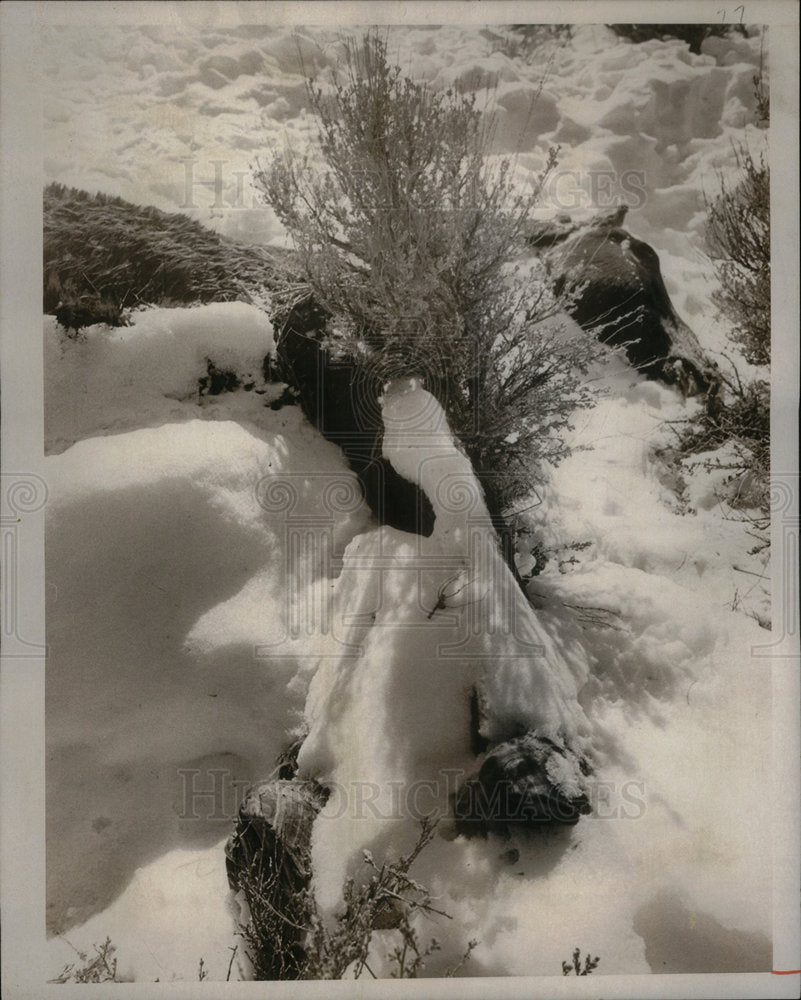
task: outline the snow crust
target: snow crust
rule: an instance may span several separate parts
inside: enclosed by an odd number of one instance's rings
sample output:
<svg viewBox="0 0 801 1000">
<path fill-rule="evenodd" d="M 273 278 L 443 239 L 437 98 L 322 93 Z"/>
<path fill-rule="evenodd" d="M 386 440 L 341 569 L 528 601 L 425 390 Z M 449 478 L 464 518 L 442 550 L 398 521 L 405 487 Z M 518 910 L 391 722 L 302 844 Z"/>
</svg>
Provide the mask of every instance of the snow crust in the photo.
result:
<svg viewBox="0 0 801 1000">
<path fill-rule="evenodd" d="M 227 898 L 221 842 L 230 830 L 241 782 L 264 778 L 293 733 L 307 724 L 300 773 L 328 783 L 333 793 L 313 832 L 316 887 L 322 905 L 335 910 L 345 874 L 361 875 L 361 849 L 392 858 L 412 847 L 418 815 L 440 805 L 477 763 L 471 747 L 471 691 L 477 689 L 484 737 L 499 741 L 531 728 L 570 740 L 591 757 L 593 815 L 559 834 L 467 839 L 444 825 L 413 871 L 454 919 L 429 922 L 420 929 L 443 943 L 426 972 L 440 975 L 478 937 L 464 975 L 556 975 L 577 944 L 603 957 L 599 973 L 760 970 L 770 966 L 770 661 L 761 654 L 771 637 L 747 615 L 768 613 L 767 567 L 742 521 L 726 519 L 719 484 L 699 466 L 682 489 L 659 453 L 672 442 L 671 422 L 698 405 L 634 374 L 612 353 L 595 373 L 607 392 L 593 411 L 577 416 L 572 442 L 580 448 L 531 497 L 527 522 L 555 557 L 524 598 L 493 544 L 480 489 L 435 400 L 420 385 L 397 383 L 384 395 L 384 454 L 399 472 L 426 490 L 438 518 L 427 540 L 374 524 L 339 450 L 324 441 L 293 406 L 273 412 L 261 365 L 273 345 L 270 324 L 256 308 L 235 303 L 137 313 L 129 329 L 91 328 L 82 341 L 67 340 L 46 320 L 48 512 L 48 886 L 51 927 L 81 949 L 112 936 L 124 975 L 141 980 L 195 979 L 202 956 L 212 979 L 225 979 L 235 920 Z M 591 171 L 640 172 L 613 194 L 634 198 L 626 224 L 657 248 L 672 299 L 708 351 L 725 343 L 709 304 L 714 281 L 701 249 L 703 198 L 733 161 L 731 138 L 757 143 L 750 80 L 759 62 L 759 39 L 709 39 L 697 57 L 680 41 L 631 46 L 600 27 L 582 27 L 554 56 L 541 98 L 530 107 L 543 68 L 492 50 L 488 34 L 453 26 L 390 32 L 403 68 L 439 87 L 479 79 L 488 107 L 498 108 L 497 152 L 517 151 L 520 183 L 528 183 L 552 142 L 561 142 L 564 174 L 543 202 L 543 214 L 600 205 Z M 47 101 L 47 177 L 175 210 L 185 202 L 185 156 L 196 157 L 196 178 L 210 180 L 215 158 L 225 161 L 226 208 L 213 208 L 208 188 L 193 187 L 197 216 L 232 235 L 278 241 L 281 228 L 263 208 L 236 208 L 235 171 L 284 134 L 300 149 L 311 131 L 296 49 L 324 80 L 337 57 L 339 33 L 248 28 L 194 33 L 152 28 L 55 31 L 45 50 L 54 91 Z M 209 360 L 236 373 L 244 387 L 215 397 L 198 394 Z M 688 969 L 687 925 L 704 927 L 701 967 Z M 75 954 L 56 936 L 47 954 L 54 976 Z M 380 934 L 370 967 L 386 972 Z"/>
</svg>

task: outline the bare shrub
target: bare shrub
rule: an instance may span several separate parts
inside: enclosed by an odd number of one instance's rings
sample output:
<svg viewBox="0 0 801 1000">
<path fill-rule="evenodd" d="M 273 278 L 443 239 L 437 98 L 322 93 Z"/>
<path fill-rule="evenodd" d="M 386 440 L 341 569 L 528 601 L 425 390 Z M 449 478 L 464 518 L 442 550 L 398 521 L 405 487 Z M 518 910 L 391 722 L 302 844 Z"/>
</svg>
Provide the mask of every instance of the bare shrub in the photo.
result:
<svg viewBox="0 0 801 1000">
<path fill-rule="evenodd" d="M 330 920 L 320 912 L 312 889 L 304 878 L 298 878 L 294 861 L 274 845 L 270 851 L 256 851 L 237 874 L 238 886 L 245 891 L 250 918 L 241 931 L 256 980 L 360 978 L 365 972 L 375 977 L 367 961 L 376 931 L 390 932 L 391 949 L 387 956 L 392 978 L 416 978 L 423 970 L 428 957 L 441 949 L 435 937 L 424 944 L 414 918 L 417 914 L 450 917 L 433 906 L 430 892 L 410 875 L 412 865 L 434 836 L 435 822 L 423 820 L 417 841 L 409 854 L 378 864 L 367 850 L 362 858 L 369 874 L 360 880 L 349 878 L 344 885 L 342 909 Z M 471 941 L 463 955 L 447 974 L 453 975 L 468 959 L 477 942 Z"/>
<path fill-rule="evenodd" d="M 763 152 L 756 160 L 746 147 L 735 150 L 741 178 L 733 187 L 720 179 L 720 192 L 707 206 L 706 240 L 721 287 L 713 298 L 720 311 L 730 323 L 730 339 L 741 349 L 746 360 L 754 365 L 768 365 L 770 361 L 771 306 L 770 289 L 771 258 L 770 249 L 770 172 Z"/>
<path fill-rule="evenodd" d="M 513 261 L 524 248 L 525 224 L 557 156 L 553 149 L 542 174 L 523 191 L 515 181 L 512 161 L 488 159 L 493 126 L 471 95 L 449 90 L 441 94 L 408 79 L 388 63 L 386 43 L 374 33 L 347 47 L 343 77 L 328 89 L 309 79 L 307 96 L 318 125 L 318 149 L 303 156 L 287 147 L 256 172 L 255 183 L 294 239 L 299 272 L 318 306 L 329 316 L 329 347 L 390 377 L 419 377 L 443 405 L 450 423 L 483 480 L 490 508 L 495 514 L 529 492 L 543 462 L 556 462 L 568 453 L 563 434 L 575 409 L 593 400 L 581 377 L 598 349 L 591 337 L 567 338 L 537 325 L 560 310 L 544 272 L 520 270 Z"/>
</svg>

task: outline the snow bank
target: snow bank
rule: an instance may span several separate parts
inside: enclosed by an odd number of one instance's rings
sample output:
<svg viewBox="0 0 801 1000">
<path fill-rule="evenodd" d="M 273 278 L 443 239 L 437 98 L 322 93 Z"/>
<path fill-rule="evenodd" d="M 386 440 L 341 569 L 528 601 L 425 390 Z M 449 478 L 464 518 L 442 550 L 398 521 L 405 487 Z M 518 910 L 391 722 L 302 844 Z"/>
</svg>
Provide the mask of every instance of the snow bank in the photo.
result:
<svg viewBox="0 0 801 1000">
<path fill-rule="evenodd" d="M 163 423 L 199 413 L 183 405 L 208 393 L 209 373 L 215 371 L 249 391 L 265 392 L 263 361 L 275 348 L 271 325 L 262 310 L 244 303 L 235 302 L 174 309 L 151 309 L 133 314 L 130 326 L 111 329 L 102 324 L 87 328 L 77 339 L 69 340 L 50 316 L 45 322 L 45 361 L 48 390 L 45 399 L 45 452 L 58 453 L 82 438 Z M 207 395 L 203 402 L 213 408 L 217 398 Z"/>
<path fill-rule="evenodd" d="M 301 752 L 301 772 L 334 790 L 314 829 L 315 884 L 321 904 L 335 910 L 345 874 L 370 874 L 360 864 L 360 850 L 368 846 L 376 858 L 395 857 L 412 846 L 416 819 L 432 808 L 447 810 L 447 797 L 477 767 L 469 741 L 469 691 L 477 686 L 486 735 L 495 740 L 532 729 L 576 737 L 591 755 L 595 770 L 588 783 L 594 814 L 572 830 L 544 835 L 513 833 L 511 841 L 454 839 L 450 827 L 416 864 L 416 874 L 455 921 L 420 925 L 443 943 L 442 958 L 427 966 L 431 975 L 442 974 L 472 936 L 481 940 L 465 975 L 553 975 L 576 942 L 588 943 L 610 973 L 683 968 L 670 942 L 693 912 L 706 920 L 707 963 L 695 971 L 712 971 L 716 962 L 753 971 L 770 967 L 770 863 L 762 846 L 770 836 L 768 814 L 760 805 L 770 768 L 770 670 L 749 652 L 765 635 L 755 624 L 718 606 L 709 579 L 692 589 L 699 572 L 681 576 L 679 546 L 700 544 L 700 528 L 664 523 L 677 518 L 648 484 L 647 424 L 640 442 L 610 424 L 611 402 L 589 421 L 605 432 L 597 453 L 575 457 L 596 488 L 559 478 L 545 500 L 545 520 L 583 496 L 586 507 L 628 523 L 625 536 L 610 543 L 604 521 L 591 527 L 595 547 L 574 573 L 539 576 L 531 587 L 539 612 L 517 604 L 486 544 L 486 512 L 468 463 L 448 439 L 447 426 L 425 392 L 398 386 L 385 400 L 385 454 L 397 469 L 427 490 L 438 517 L 431 539 L 415 539 L 387 529 L 353 539 L 337 584 L 338 613 L 352 622 L 349 638 L 363 652 L 321 665 L 312 683 L 306 709 L 311 731 Z M 635 379 L 628 406 L 678 402 L 671 392 Z M 435 613 L 438 581 L 451 581 L 451 602 Z M 603 493 L 614 486 L 621 496 L 614 511 Z M 370 967 L 384 968 L 380 942 Z"/>
<path fill-rule="evenodd" d="M 770 583 L 769 554 L 749 532 L 760 512 L 743 505 L 738 510 L 729 505 L 734 487 L 724 481 L 728 473 L 703 468 L 705 458 L 725 463 L 726 451 L 691 457 L 678 473 L 672 462 L 677 430 L 699 404 L 681 399 L 673 389 L 651 382 L 610 360 L 595 375 L 607 391 L 590 414 L 579 416 L 569 439 L 575 453 L 552 472 L 551 480 L 538 488 L 538 504 L 529 515 L 544 546 L 560 554 L 557 558 L 586 561 L 583 553 L 569 547 L 588 544 L 586 558 L 608 561 L 679 582 L 681 586 L 721 610 L 737 608 L 770 620 Z"/>
<path fill-rule="evenodd" d="M 84 966 L 75 950 L 88 951 L 90 960 L 95 956 L 90 944 L 101 945 L 108 937 L 116 948 L 117 978 L 120 982 L 163 982 L 198 980 L 201 959 L 209 981 L 225 982 L 232 957 L 229 947 L 235 915 L 229 904 L 223 841 L 204 849 L 175 849 L 136 871 L 125 892 L 104 911 L 88 920 L 79 930 L 51 940 L 48 952 L 48 969 L 57 977 L 66 965 Z M 240 979 L 240 964 L 234 956 L 231 979 Z"/>
<path fill-rule="evenodd" d="M 293 409 L 270 411 L 254 393 L 235 392 L 213 420 L 192 420 L 81 441 L 49 460 L 53 502 L 48 524 L 49 638 L 52 654 L 48 685 L 50 918 L 80 948 L 112 934 L 131 975 L 194 978 L 200 956 L 216 978 L 233 938 L 215 854 L 236 808 L 238 782 L 265 777 L 291 729 L 304 717 L 310 729 L 300 757 L 301 775 L 324 781 L 333 792 L 314 829 L 315 883 L 321 905 L 335 910 L 346 873 L 361 877 L 360 849 L 368 845 L 379 861 L 410 849 L 420 816 L 443 806 L 477 765 L 471 695 L 476 688 L 484 737 L 498 740 L 532 728 L 572 740 L 589 754 L 595 770 L 587 783 L 594 814 L 562 833 L 458 838 L 447 820 L 414 869 L 452 919 L 436 918 L 419 929 L 443 942 L 426 971 L 442 975 L 475 936 L 481 942 L 463 972 L 468 975 L 556 974 L 577 943 L 602 956 L 604 973 L 686 968 L 674 947 L 692 913 L 705 929 L 705 971 L 769 963 L 768 812 L 763 807 L 770 757 L 770 683 L 766 662 L 749 655 L 766 633 L 732 609 L 730 561 L 744 538 L 709 511 L 679 514 L 652 446 L 684 402 L 670 390 L 624 372 L 611 354 L 607 397 L 577 426 L 574 443 L 594 445 L 562 463 L 536 509 L 546 543 L 576 553 L 572 572 L 550 571 L 532 581 L 533 613 L 498 555 L 477 483 L 435 400 L 417 386 L 396 385 L 384 398 L 385 454 L 397 470 L 426 489 L 438 518 L 429 539 L 371 526 L 363 509 L 345 496 L 332 520 L 330 485 L 348 493 L 342 458 Z M 151 945 L 153 927 L 180 926 L 172 959 Z M 386 973 L 386 935 L 377 936 L 371 968 Z M 57 939 L 51 947 L 54 975 L 71 957 Z M 244 422 L 233 396 L 251 406 Z"/>
<path fill-rule="evenodd" d="M 226 324 L 215 323 L 220 349 L 216 351 L 205 323 L 215 310 L 155 311 L 138 315 L 136 325 L 118 338 L 94 329 L 85 342 L 62 341 L 64 368 L 97 376 L 105 409 L 92 402 L 79 413 L 72 429 L 95 434 L 48 458 L 47 562 L 49 655 L 47 682 L 48 797 L 48 922 L 51 930 L 67 931 L 120 898 L 109 926 L 126 926 L 117 939 L 140 977 L 151 978 L 150 943 L 160 919 L 135 900 L 168 871 L 161 896 L 191 912 L 201 888 L 180 881 L 197 877 L 194 863 L 170 852 L 202 849 L 228 835 L 243 784 L 267 774 L 301 716 L 306 688 L 295 677 L 299 662 L 315 650 L 304 620 L 297 622 L 296 607 L 328 586 L 331 558 L 319 545 L 289 552 L 292 539 L 283 513 L 291 509 L 328 526 L 331 549 L 340 550 L 370 522 L 355 481 L 339 451 L 315 433 L 295 406 L 273 412 L 256 392 L 227 392 L 208 408 L 193 397 L 172 401 L 174 420 L 166 423 L 161 389 L 188 376 L 195 353 L 176 340 L 176 329 L 194 346 L 190 320 L 198 319 L 197 341 L 234 364 L 246 352 L 225 353 L 232 343 L 262 350 L 268 332 L 248 309 L 223 309 Z M 48 398 L 55 414 L 69 414 L 74 396 L 62 370 L 49 368 Z M 220 927 L 219 896 L 211 894 L 209 920 L 182 917 L 186 928 Z M 193 979 L 199 957 L 177 949 L 172 973 Z M 202 953 L 208 963 L 227 952 L 217 933 Z M 109 434 L 108 418 L 137 429 Z M 148 362 L 128 375 L 132 351 Z M 332 506 L 331 489 L 349 500 Z M 132 879 L 133 900 L 120 895 Z M 134 874 L 153 862 L 154 871 Z"/>
</svg>

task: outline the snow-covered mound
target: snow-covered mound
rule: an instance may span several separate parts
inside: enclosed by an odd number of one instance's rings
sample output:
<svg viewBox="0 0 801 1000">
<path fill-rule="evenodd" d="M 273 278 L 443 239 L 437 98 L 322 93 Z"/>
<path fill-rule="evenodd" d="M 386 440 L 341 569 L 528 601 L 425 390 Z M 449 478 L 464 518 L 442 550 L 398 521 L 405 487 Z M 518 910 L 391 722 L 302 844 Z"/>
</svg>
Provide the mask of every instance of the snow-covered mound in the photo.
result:
<svg viewBox="0 0 801 1000">
<path fill-rule="evenodd" d="M 115 899 L 139 866 L 175 846 L 193 847 L 225 837 L 238 792 L 232 781 L 250 781 L 269 771 L 303 708 L 303 687 L 288 687 L 308 636 L 290 622 L 294 596 L 328 571 L 320 551 L 290 554 L 284 524 L 269 512 L 274 493 L 290 490 L 307 516 L 328 518 L 333 546 L 340 548 L 369 521 L 355 481 L 339 451 L 310 429 L 294 406 L 274 413 L 256 391 L 223 393 L 209 406 L 190 390 L 206 348 L 237 371 L 248 371 L 271 338 L 268 322 L 245 307 L 230 306 L 189 310 L 148 310 L 123 332 L 91 327 L 84 342 L 68 341 L 48 322 L 48 406 L 65 421 L 62 436 L 81 439 L 47 461 L 51 499 L 47 517 L 48 617 L 48 711 L 49 915 L 52 928 L 63 930 Z M 331 509 L 330 490 L 345 491 L 352 502 Z M 201 794 L 195 810 L 192 793 L 217 786 L 219 805 Z M 64 371 L 90 376 L 69 385 Z M 183 391 L 164 397 L 165 386 Z"/>
<path fill-rule="evenodd" d="M 45 362 L 50 390 L 46 398 L 45 452 L 56 454 L 82 438 L 162 424 L 169 421 L 212 415 L 207 410 L 187 410 L 183 402 L 202 399 L 212 410 L 220 401 L 221 388 L 239 386 L 261 395 L 270 390 L 265 383 L 264 359 L 275 350 L 271 325 L 262 311 L 244 303 L 235 302 L 135 314 L 132 325 L 111 330 L 98 326 L 90 328 L 73 342 L 59 332 L 55 319 L 48 319 Z M 226 393 L 225 405 L 231 407 L 233 399 Z M 220 388 L 212 383 L 216 376 Z"/>
<path fill-rule="evenodd" d="M 599 973 L 766 971 L 771 961 L 770 823 L 771 691 L 765 633 L 752 617 L 768 615 L 765 561 L 743 521 L 729 518 L 703 468 L 684 484 L 659 454 L 672 443 L 671 423 L 694 410 L 674 389 L 647 382 L 611 353 L 594 375 L 608 393 L 575 423 L 574 453 L 532 497 L 525 523 L 552 559 L 524 596 L 498 556 L 475 479 L 435 400 L 418 386 L 398 384 L 384 396 L 384 455 L 398 471 L 425 489 L 438 517 L 429 539 L 374 524 L 342 455 L 291 406 L 272 411 L 262 363 L 273 346 L 271 326 L 253 306 L 233 304 L 135 313 L 129 329 L 91 328 L 75 341 L 46 319 L 48 671 L 48 926 L 83 950 L 111 935 L 124 977 L 142 980 L 196 979 L 201 957 L 212 979 L 225 979 L 237 920 L 227 900 L 224 848 L 244 783 L 268 776 L 278 753 L 305 723 L 300 774 L 328 784 L 332 794 L 314 829 L 315 886 L 322 906 L 335 910 L 346 874 L 361 876 L 360 851 L 391 859 L 413 846 L 419 814 L 444 805 L 478 766 L 476 736 L 496 743 L 534 730 L 569 744 L 593 765 L 585 783 L 593 814 L 562 831 L 467 838 L 445 819 L 412 871 L 449 915 L 420 925 L 421 938 L 438 937 L 443 949 L 429 958 L 425 974 L 441 975 L 478 939 L 463 975 L 556 975 L 577 944 L 602 957 Z M 707 352 L 725 342 L 710 309 L 711 273 L 700 251 L 704 194 L 733 160 L 731 140 L 763 141 L 750 122 L 760 38 L 709 39 L 696 57 L 678 40 L 634 46 L 592 26 L 530 63 L 493 48 L 492 32 L 453 26 L 389 32 L 404 71 L 441 87 L 471 81 L 500 113 L 496 149 L 515 152 L 522 184 L 538 170 L 549 143 L 561 143 L 563 172 L 546 194 L 542 212 L 607 207 L 604 191 L 629 202 L 631 229 L 658 249 L 669 293 Z M 183 207 L 229 234 L 265 241 L 282 239 L 276 220 L 237 187 L 253 156 L 286 136 L 301 149 L 310 134 L 300 63 L 327 78 L 341 48 L 341 33 L 252 27 L 195 31 L 159 28 L 60 28 L 47 37 L 46 177 L 174 210 Z M 53 937 L 46 958 L 54 976 L 76 956 L 65 939 Z M 388 941 L 379 934 L 370 968 L 386 973 Z M 221 162 L 222 202 L 214 194 L 215 161 Z"/>
<path fill-rule="evenodd" d="M 410 391 L 387 398 L 385 454 L 428 489 L 438 515 L 432 539 L 415 539 L 382 529 L 352 541 L 337 587 L 344 590 L 342 616 L 354 622 L 349 637 L 363 652 L 320 667 L 312 683 L 307 711 L 312 729 L 300 755 L 301 773 L 335 789 L 315 828 L 313 852 L 319 898 L 332 906 L 364 846 L 377 857 L 399 855 L 414 842 L 414 822 L 425 806 L 447 808 L 446 798 L 475 766 L 469 747 L 468 690 L 475 683 L 486 718 L 483 734 L 496 741 L 522 731 L 583 737 L 594 756 L 595 772 L 589 786 L 595 814 L 570 833 L 514 837 L 512 853 L 502 841 L 442 840 L 417 864 L 417 877 L 432 887 L 440 905 L 458 920 L 430 931 L 449 945 L 428 971 L 441 974 L 459 953 L 459 936 L 483 941 L 471 959 L 473 974 L 545 974 L 558 968 L 568 940 L 591 937 L 609 972 L 683 967 L 671 938 L 688 912 L 703 912 L 711 922 L 706 968 L 733 961 L 742 933 L 756 934 L 754 947 L 737 968 L 767 968 L 770 916 L 763 887 L 770 868 L 761 845 L 768 834 L 765 815 L 751 808 L 769 777 L 770 670 L 753 662 L 749 650 L 765 636 L 755 624 L 716 607 L 707 582 L 693 589 L 672 578 L 686 543 L 675 523 L 672 557 L 650 572 L 600 554 L 572 575 L 540 578 L 543 610 L 532 616 L 489 542 L 477 485 L 426 393 Z M 611 454 L 581 456 L 585 467 L 603 469 L 624 456 Z M 437 612 L 437 581 L 450 578 L 452 598 Z M 546 499 L 550 511 L 560 508 L 558 487 Z M 454 485 L 460 490 L 457 504 L 443 502 Z M 430 634 L 439 614 L 451 619 Z M 628 502 L 636 505 L 641 483 Z M 396 420 L 404 433 L 393 437 Z M 526 940 L 538 943 L 532 956 Z"/>
<path fill-rule="evenodd" d="M 299 774 L 334 790 L 316 827 L 313 856 L 318 855 L 316 883 L 321 899 L 336 902 L 347 870 L 364 847 L 399 855 L 413 814 L 408 797 L 427 787 L 431 808 L 449 809 L 448 797 L 476 767 L 471 741 L 470 695 L 477 692 L 481 736 L 494 743 L 530 731 L 559 741 L 576 742 L 587 725 L 576 696 L 586 677 L 575 676 L 557 648 L 543 646 L 535 616 L 502 559 L 477 480 L 466 457 L 456 449 L 439 404 L 422 388 L 400 384 L 389 389 L 384 404 L 384 454 L 397 470 L 425 489 L 437 515 L 433 534 L 428 539 L 384 527 L 358 537 L 349 545 L 337 583 L 335 619 L 349 624 L 343 656 L 321 663 L 312 681 L 306 710 L 309 732 L 299 755 Z M 362 789 L 373 792 L 370 813 L 355 807 L 354 796 Z M 579 770 L 560 776 L 565 785 L 581 782 Z M 401 807 L 393 798 L 401 789 L 407 800 Z M 445 770 L 451 771 L 450 787 L 442 777 Z"/>
</svg>

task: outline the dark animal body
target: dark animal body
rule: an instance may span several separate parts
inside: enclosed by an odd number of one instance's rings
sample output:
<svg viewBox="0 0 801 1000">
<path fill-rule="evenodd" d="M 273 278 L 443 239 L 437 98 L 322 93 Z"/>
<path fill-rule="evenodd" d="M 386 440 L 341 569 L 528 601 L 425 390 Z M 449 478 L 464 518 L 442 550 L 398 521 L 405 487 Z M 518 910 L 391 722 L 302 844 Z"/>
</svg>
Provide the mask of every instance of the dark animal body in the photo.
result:
<svg viewBox="0 0 801 1000">
<path fill-rule="evenodd" d="M 717 367 L 704 353 L 693 332 L 674 310 L 664 283 L 657 254 L 651 247 L 621 228 L 626 211 L 624 206 L 614 212 L 600 217 L 587 224 L 575 224 L 565 217 L 533 227 L 529 239 L 531 245 L 546 256 L 556 294 L 566 294 L 567 310 L 583 329 L 594 332 L 602 342 L 625 348 L 629 363 L 648 377 L 676 385 L 686 396 L 705 392 L 718 382 Z"/>
<path fill-rule="evenodd" d="M 432 534 L 434 523 L 434 511 L 429 499 L 417 485 L 402 477 L 381 454 L 383 423 L 380 401 L 384 383 L 370 369 L 350 358 L 336 356 L 323 344 L 326 316 L 312 301 L 295 307 L 285 317 L 274 317 L 277 333 L 276 367 L 278 376 L 292 387 L 306 416 L 328 440 L 340 446 L 359 481 L 366 501 L 380 523 L 425 536 Z"/>
</svg>

